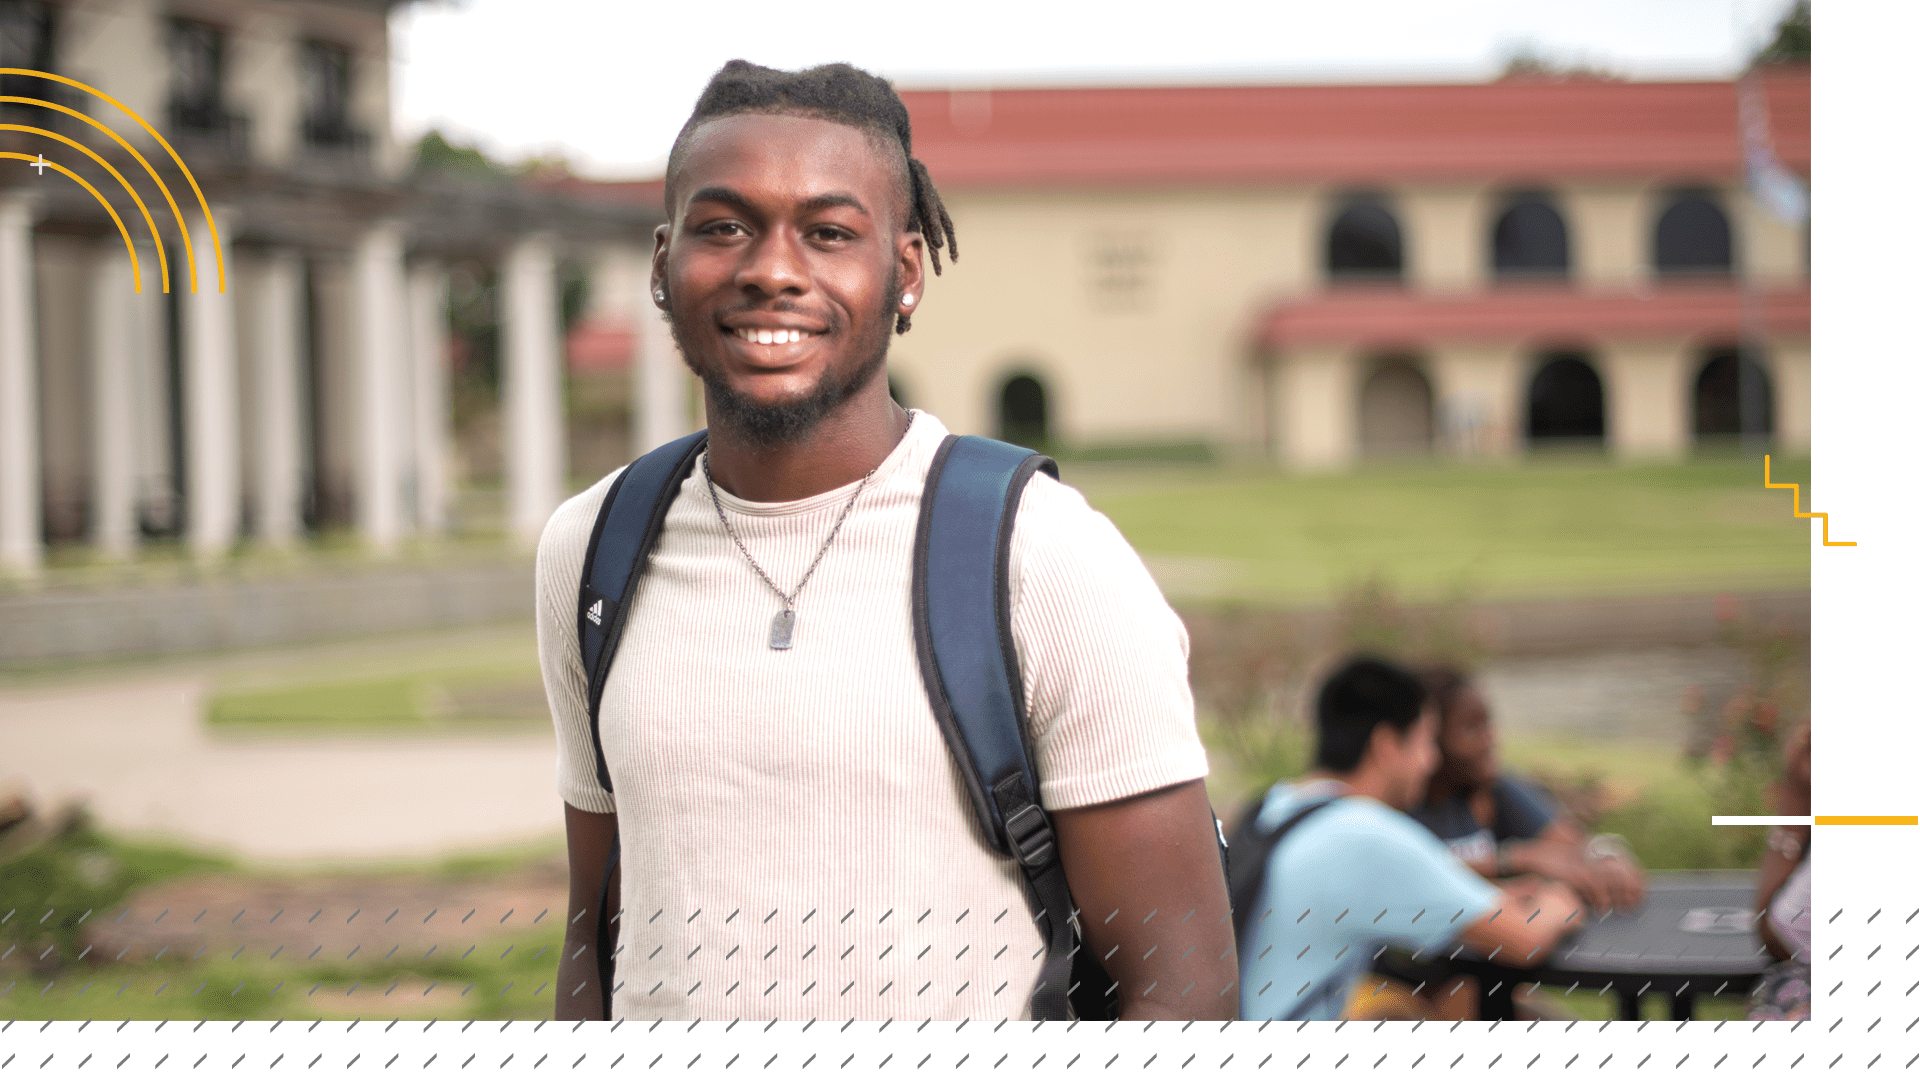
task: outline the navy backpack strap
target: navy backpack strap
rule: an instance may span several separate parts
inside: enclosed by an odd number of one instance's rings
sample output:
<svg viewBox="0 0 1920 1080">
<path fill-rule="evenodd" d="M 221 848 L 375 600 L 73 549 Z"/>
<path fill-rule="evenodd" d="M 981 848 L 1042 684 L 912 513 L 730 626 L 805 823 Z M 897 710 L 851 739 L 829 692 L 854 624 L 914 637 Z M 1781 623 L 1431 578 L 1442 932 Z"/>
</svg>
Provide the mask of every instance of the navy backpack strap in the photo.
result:
<svg viewBox="0 0 1920 1080">
<path fill-rule="evenodd" d="M 926 482 L 915 545 L 912 610 L 916 647 L 932 711 L 958 764 L 983 835 L 993 850 L 1017 860 L 1049 952 L 1030 1004 L 1035 1019 L 1066 1019 L 1073 945 L 1070 918 L 1073 910 L 1050 819 L 1039 802 L 1039 780 L 1027 739 L 1024 691 L 1012 635 L 1008 576 L 1012 532 L 1021 494 L 1035 470 L 1058 476 L 1053 461 L 1026 449 L 978 437 L 948 436 L 937 451 Z"/>
<path fill-rule="evenodd" d="M 634 595 L 671 504 L 707 441 L 703 430 L 668 443 L 632 462 L 615 480 L 604 497 L 589 540 L 577 605 L 577 637 L 587 681 L 587 708 L 598 781 L 608 793 L 613 790 L 600 732 L 600 705 L 604 687 Z M 613 877 L 618 865 L 620 846 L 617 826 L 605 864 L 595 919 L 596 965 L 599 976 L 603 1018 L 611 1019 L 615 946 L 608 910 Z"/>
<path fill-rule="evenodd" d="M 587 707 L 598 778 L 603 790 L 613 791 L 602 745 L 599 718 L 601 697 L 634 594 L 672 502 L 706 444 L 706 433 L 701 431 L 658 447 L 630 464 L 615 481 L 604 498 L 589 541 L 578 602 L 577 627 L 587 685 Z"/>
<path fill-rule="evenodd" d="M 1338 801 L 1339 797 L 1317 800 L 1298 810 L 1270 831 L 1262 829 L 1258 821 L 1265 798 L 1264 794 L 1251 805 L 1228 845 L 1233 858 L 1229 874 L 1229 886 L 1236 940 L 1243 949 L 1251 940 L 1249 932 L 1259 921 L 1252 910 L 1257 902 L 1269 868 L 1273 852 L 1286 836 L 1313 814 Z"/>
</svg>

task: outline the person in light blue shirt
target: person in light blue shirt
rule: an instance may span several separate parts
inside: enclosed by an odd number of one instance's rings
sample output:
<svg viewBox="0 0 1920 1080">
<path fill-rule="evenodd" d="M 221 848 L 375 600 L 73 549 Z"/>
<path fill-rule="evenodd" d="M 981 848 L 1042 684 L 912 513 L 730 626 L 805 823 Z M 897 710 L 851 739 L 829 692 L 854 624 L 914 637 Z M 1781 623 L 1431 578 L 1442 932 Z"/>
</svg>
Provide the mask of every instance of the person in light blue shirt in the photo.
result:
<svg viewBox="0 0 1920 1080">
<path fill-rule="evenodd" d="M 1458 860 L 1438 837 L 1403 812 L 1420 800 L 1439 758 L 1434 739 L 1437 718 L 1417 677 L 1386 661 L 1360 656 L 1330 675 L 1318 696 L 1316 770 L 1305 778 L 1273 787 L 1258 807 L 1257 826 L 1270 832 L 1311 804 L 1326 802 L 1283 837 L 1268 858 L 1267 870 L 1240 942 L 1242 1019 L 1464 1018 L 1476 1015 L 1479 989 L 1467 978 L 1435 986 L 1406 988 L 1367 973 L 1378 951 L 1391 944 L 1415 949 L 1417 956 L 1441 960 L 1458 945 L 1525 967 L 1544 962 L 1554 941 L 1579 925 L 1580 903 L 1563 885 L 1526 882 L 1503 888 L 1490 884 Z M 1540 913 L 1532 919 L 1497 917 L 1508 912 Z M 1386 986 L 1370 996 L 1367 987 Z"/>
</svg>

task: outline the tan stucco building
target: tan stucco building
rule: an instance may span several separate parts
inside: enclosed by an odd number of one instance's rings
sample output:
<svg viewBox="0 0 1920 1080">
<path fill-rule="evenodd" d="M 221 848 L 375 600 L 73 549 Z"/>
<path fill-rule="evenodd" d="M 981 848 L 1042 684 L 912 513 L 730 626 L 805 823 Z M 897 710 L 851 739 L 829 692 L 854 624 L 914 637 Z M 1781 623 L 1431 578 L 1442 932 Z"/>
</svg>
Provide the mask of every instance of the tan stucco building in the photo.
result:
<svg viewBox="0 0 1920 1080">
<path fill-rule="evenodd" d="M 907 93 L 918 156 L 927 163 L 959 229 L 962 260 L 933 282 L 911 333 L 895 343 L 892 368 L 899 393 L 960 429 L 1081 448 L 1164 453 L 1199 447 L 1303 467 L 1337 467 L 1374 454 L 1417 452 L 1506 455 L 1553 442 L 1598 442 L 1622 457 L 1672 456 L 1740 427 L 1739 384 L 1748 386 L 1747 430 L 1770 431 L 1777 445 L 1805 449 L 1810 436 L 1808 251 L 1804 227 L 1777 221 L 1745 194 L 1737 83 L 1647 83 L 1588 79 L 1467 85 L 1081 89 Z M 1755 81 L 1778 160 L 1803 179 L 1809 168 L 1809 78 L 1805 67 L 1766 70 Z M 1765 379 L 1741 378 L 1736 356 L 1744 332 Z"/>
</svg>

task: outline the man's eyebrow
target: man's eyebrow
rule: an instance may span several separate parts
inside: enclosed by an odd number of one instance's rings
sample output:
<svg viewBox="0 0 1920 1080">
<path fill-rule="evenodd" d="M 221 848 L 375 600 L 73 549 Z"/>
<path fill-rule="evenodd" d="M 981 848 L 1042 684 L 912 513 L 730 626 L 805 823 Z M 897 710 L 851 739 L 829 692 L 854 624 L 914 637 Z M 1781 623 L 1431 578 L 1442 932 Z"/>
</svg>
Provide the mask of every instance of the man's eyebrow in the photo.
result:
<svg viewBox="0 0 1920 1080">
<path fill-rule="evenodd" d="M 846 208 L 854 210 L 871 218 L 871 214 L 860 200 L 850 193 L 844 192 L 829 192 L 814 196 L 802 202 L 800 206 L 801 213 L 807 214 L 833 208 Z"/>
<path fill-rule="evenodd" d="M 871 218 L 871 213 L 861 201 L 851 193 L 841 191 L 821 193 L 804 200 L 799 204 L 798 210 L 802 216 L 833 208 L 849 208 Z M 716 185 L 700 188 L 689 199 L 689 204 L 704 202 L 722 203 L 743 210 L 757 209 L 753 203 L 736 190 L 723 186 Z"/>
<path fill-rule="evenodd" d="M 733 189 L 722 186 L 707 186 L 696 191 L 689 197 L 689 203 L 710 202 L 724 203 L 743 209 L 751 209 L 751 203 L 742 195 Z"/>
</svg>

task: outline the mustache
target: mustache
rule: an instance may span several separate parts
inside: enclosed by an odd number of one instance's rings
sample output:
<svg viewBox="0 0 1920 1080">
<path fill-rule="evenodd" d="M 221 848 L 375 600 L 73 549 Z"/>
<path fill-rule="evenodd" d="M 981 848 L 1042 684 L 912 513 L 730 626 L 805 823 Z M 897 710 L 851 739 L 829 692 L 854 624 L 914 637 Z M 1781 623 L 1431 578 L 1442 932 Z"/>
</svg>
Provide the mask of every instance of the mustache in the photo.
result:
<svg viewBox="0 0 1920 1080">
<path fill-rule="evenodd" d="M 777 313 L 798 315 L 825 326 L 832 332 L 844 330 L 844 323 L 833 310 L 816 310 L 791 300 L 777 299 L 766 303 L 751 303 L 735 305 L 716 313 L 716 321 L 723 321 L 740 315 Z"/>
</svg>

